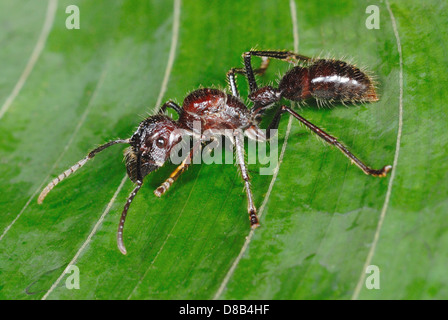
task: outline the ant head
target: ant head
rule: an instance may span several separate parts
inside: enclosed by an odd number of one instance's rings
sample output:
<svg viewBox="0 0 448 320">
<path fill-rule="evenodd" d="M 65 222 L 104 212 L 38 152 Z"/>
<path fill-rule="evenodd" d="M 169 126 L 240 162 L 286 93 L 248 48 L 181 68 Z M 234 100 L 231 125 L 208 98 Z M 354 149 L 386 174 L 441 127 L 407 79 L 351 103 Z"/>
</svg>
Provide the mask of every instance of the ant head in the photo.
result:
<svg viewBox="0 0 448 320">
<path fill-rule="evenodd" d="M 130 140 L 131 147 L 125 150 L 125 155 L 127 171 L 130 178 L 133 182 L 137 182 L 138 170 L 140 170 L 141 178 L 161 167 L 168 159 L 172 149 L 182 138 L 181 130 L 175 121 L 167 116 L 163 115 L 154 115 L 144 120 L 139 127 Z M 140 168 L 138 168 L 138 157 L 140 157 Z"/>
</svg>

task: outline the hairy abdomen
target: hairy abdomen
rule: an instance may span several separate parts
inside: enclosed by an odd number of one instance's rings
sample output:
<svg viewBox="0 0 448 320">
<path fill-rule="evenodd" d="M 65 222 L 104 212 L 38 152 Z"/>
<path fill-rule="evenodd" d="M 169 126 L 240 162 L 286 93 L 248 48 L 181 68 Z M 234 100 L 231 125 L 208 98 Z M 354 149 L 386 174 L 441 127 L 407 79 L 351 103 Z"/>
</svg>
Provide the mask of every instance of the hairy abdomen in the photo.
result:
<svg viewBox="0 0 448 320">
<path fill-rule="evenodd" d="M 373 82 L 369 76 L 358 68 L 343 61 L 326 59 L 321 59 L 316 61 L 311 65 L 307 67 L 296 67 L 290 70 L 280 83 L 279 88 L 285 98 L 296 101 L 311 99 L 313 98 L 319 101 L 339 101 L 352 103 L 361 102 L 370 102 L 378 100 Z"/>
</svg>

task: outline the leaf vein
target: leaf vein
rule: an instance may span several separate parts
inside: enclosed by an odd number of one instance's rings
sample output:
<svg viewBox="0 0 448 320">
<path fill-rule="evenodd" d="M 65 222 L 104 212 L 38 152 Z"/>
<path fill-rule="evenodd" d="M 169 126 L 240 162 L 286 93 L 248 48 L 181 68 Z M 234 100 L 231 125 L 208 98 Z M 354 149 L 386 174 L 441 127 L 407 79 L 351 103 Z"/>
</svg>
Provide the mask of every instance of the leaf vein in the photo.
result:
<svg viewBox="0 0 448 320">
<path fill-rule="evenodd" d="M 393 168 L 388 185 L 386 196 L 383 205 L 380 216 L 374 236 L 374 238 L 358 281 L 352 296 L 352 300 L 358 299 L 362 285 L 366 276 L 365 271 L 370 264 L 373 258 L 379 238 L 382 227 L 386 214 L 388 208 L 392 190 L 392 186 L 394 181 L 400 150 L 402 132 L 403 122 L 403 61 L 401 43 L 396 21 L 388 0 L 386 0 L 386 4 L 390 17 L 396 40 L 398 53 L 399 53 L 399 104 L 398 127 L 396 146 L 393 163 Z"/>
</svg>

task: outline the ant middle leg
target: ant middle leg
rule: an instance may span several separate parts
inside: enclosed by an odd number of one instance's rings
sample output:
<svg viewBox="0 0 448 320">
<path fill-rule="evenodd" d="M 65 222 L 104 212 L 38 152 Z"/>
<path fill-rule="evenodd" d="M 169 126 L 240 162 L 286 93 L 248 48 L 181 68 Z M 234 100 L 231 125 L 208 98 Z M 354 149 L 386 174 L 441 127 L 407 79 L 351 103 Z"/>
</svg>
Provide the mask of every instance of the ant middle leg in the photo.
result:
<svg viewBox="0 0 448 320">
<path fill-rule="evenodd" d="M 283 113 L 287 112 L 289 113 L 306 126 L 314 133 L 318 135 L 322 139 L 326 142 L 336 147 L 366 174 L 379 177 L 385 177 L 392 168 L 392 166 L 388 165 L 379 170 L 372 169 L 355 156 L 341 143 L 334 137 L 327 133 L 304 118 L 287 106 L 283 105 L 277 112 L 268 128 L 267 137 L 270 138 L 270 129 L 277 129 L 279 124 L 280 118 Z"/>
</svg>

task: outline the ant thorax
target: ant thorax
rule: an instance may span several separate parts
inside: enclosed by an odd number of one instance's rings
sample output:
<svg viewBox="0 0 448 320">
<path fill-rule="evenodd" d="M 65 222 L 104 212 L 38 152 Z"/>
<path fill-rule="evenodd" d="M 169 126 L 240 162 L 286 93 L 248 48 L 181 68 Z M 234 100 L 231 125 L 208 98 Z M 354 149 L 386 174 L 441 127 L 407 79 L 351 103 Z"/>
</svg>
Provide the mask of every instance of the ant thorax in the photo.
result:
<svg viewBox="0 0 448 320">
<path fill-rule="evenodd" d="M 190 94 L 185 98 L 180 116 L 178 121 L 180 126 L 190 130 L 194 130 L 194 122 L 201 122 L 201 133 L 207 130 L 244 129 L 249 127 L 253 124 L 249 110 L 239 98 L 228 94 L 218 89 L 203 88 L 195 91 Z"/>
</svg>

